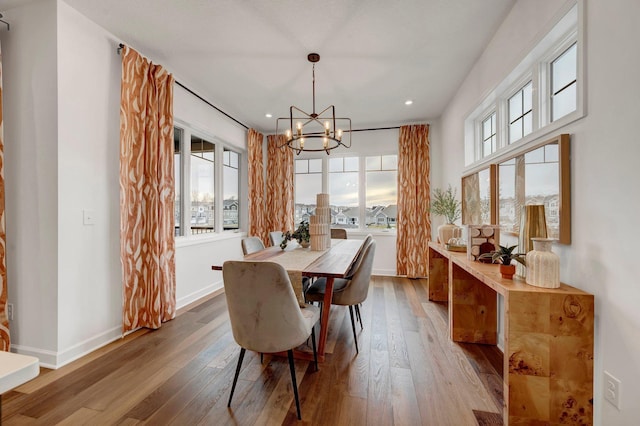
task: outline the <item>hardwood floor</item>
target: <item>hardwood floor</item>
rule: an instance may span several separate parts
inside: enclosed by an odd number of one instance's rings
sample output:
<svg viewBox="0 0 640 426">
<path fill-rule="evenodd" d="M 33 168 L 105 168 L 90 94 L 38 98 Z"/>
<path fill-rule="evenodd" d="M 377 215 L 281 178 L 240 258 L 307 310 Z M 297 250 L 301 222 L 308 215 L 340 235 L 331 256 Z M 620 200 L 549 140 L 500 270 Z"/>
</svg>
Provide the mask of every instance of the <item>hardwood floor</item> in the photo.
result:
<svg viewBox="0 0 640 426">
<path fill-rule="evenodd" d="M 58 370 L 43 370 L 37 379 L 3 395 L 2 425 L 136 425 L 211 425 L 298 424 L 321 425 L 480 425 L 502 424 L 502 355 L 495 347 L 454 343 L 448 339 L 446 304 L 428 302 L 425 281 L 376 276 L 372 278 L 368 300 L 361 307 L 364 329 L 357 328 L 360 353 L 356 355 L 348 312 L 345 307 L 332 307 L 326 361 L 316 373 L 311 362 L 295 361 L 302 411 L 302 422 L 297 419 L 286 358 L 265 355 L 262 365 L 259 355 L 247 351 L 231 408 L 226 407 L 239 350 L 231 334 L 224 294 L 182 311 L 179 316 L 156 331 L 140 330 Z"/>
</svg>

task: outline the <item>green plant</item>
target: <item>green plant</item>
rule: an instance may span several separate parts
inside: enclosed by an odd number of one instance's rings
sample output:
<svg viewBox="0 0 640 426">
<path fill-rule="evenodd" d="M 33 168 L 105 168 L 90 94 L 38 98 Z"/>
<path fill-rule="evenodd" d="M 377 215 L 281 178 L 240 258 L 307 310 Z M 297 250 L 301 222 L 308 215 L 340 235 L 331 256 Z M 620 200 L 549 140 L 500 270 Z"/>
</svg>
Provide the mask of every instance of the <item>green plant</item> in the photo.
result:
<svg viewBox="0 0 640 426">
<path fill-rule="evenodd" d="M 288 232 L 283 233 L 283 239 L 280 246 L 283 250 L 287 245 L 290 240 L 295 239 L 299 244 L 303 242 L 310 242 L 309 223 L 305 221 L 302 221 L 294 232 L 286 231 Z"/>
<path fill-rule="evenodd" d="M 510 265 L 512 260 L 516 261 L 526 267 L 525 259 L 525 255 L 521 253 L 512 253 L 517 246 L 518 245 L 507 247 L 499 245 L 499 249 L 491 252 L 480 255 L 479 259 L 487 258 L 491 258 L 493 263 L 497 261 L 504 265 Z"/>
<path fill-rule="evenodd" d="M 461 217 L 461 203 L 456 200 L 456 189 L 453 189 L 450 184 L 445 192 L 438 188 L 434 189 L 430 211 L 437 215 L 444 216 L 448 223 L 452 224 Z"/>
</svg>

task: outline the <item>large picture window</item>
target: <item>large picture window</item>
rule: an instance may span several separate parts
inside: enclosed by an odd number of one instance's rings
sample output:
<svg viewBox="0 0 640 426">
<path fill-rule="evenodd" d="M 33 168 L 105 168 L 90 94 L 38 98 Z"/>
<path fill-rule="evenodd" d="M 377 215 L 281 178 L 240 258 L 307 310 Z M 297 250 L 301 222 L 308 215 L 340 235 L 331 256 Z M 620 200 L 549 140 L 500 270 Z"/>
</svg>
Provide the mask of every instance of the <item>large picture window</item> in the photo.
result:
<svg viewBox="0 0 640 426">
<path fill-rule="evenodd" d="M 359 197 L 359 157 L 332 157 L 329 161 L 329 186 L 330 204 L 332 208 L 332 224 L 338 227 L 353 228 L 358 228 L 360 224 Z"/>
<path fill-rule="evenodd" d="M 365 224 L 366 228 L 396 228 L 397 212 L 397 155 L 382 155 L 378 156 L 366 156 L 366 201 Z"/>
<path fill-rule="evenodd" d="M 316 204 L 316 194 L 324 192 L 322 190 L 323 165 L 321 159 L 301 159 L 295 161 L 295 223 L 297 224 L 303 221 L 309 221 L 309 216 L 315 212 Z"/>
</svg>

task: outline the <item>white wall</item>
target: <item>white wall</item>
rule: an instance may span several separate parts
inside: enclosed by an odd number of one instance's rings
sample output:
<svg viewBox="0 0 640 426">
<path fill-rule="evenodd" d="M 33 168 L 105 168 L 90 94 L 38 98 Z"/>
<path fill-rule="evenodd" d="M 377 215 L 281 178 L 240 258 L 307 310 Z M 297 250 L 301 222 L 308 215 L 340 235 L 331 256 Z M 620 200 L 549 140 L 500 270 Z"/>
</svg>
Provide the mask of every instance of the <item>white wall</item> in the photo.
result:
<svg viewBox="0 0 640 426">
<path fill-rule="evenodd" d="M 58 115 L 57 111 L 56 28 L 56 6 L 54 1 L 43 3 L 31 3 L 3 13 L 12 26 L 11 31 L 0 32 L 2 38 L 5 165 L 8 295 L 10 303 L 14 303 L 14 318 L 10 325 L 13 348 L 26 353 L 38 352 L 49 363 L 53 361 L 57 350 L 58 328 L 57 282 L 59 267 L 58 263 L 57 158 Z"/>
<path fill-rule="evenodd" d="M 640 289 L 638 285 L 636 255 L 633 244 L 640 239 L 640 230 L 629 223 L 640 208 L 640 199 L 636 185 L 640 180 L 640 168 L 636 165 L 640 154 L 636 126 L 637 118 L 640 114 L 640 81 L 635 77 L 640 66 L 640 56 L 636 44 L 640 37 L 640 2 L 635 0 L 587 1 L 586 6 L 586 64 L 587 116 L 561 129 L 557 133 L 572 133 L 572 245 L 554 247 L 561 259 L 561 280 L 595 295 L 596 313 L 594 391 L 595 423 L 601 425 L 626 425 L 637 424 L 640 413 L 637 397 L 640 393 Z M 463 122 L 466 116 L 499 81 L 504 78 L 526 54 L 553 22 L 565 3 L 552 0 L 520 0 L 511 11 L 440 120 L 441 138 L 435 143 L 442 143 L 440 157 L 434 160 L 433 178 L 441 185 L 451 183 L 459 188 L 464 164 Z M 621 411 L 603 400 L 603 370 L 607 370 L 622 381 Z"/>
<path fill-rule="evenodd" d="M 119 161 L 119 91 L 121 67 L 120 57 L 113 51 L 117 40 L 63 2 L 58 2 L 58 206 L 58 355 L 57 364 L 62 364 L 108 341 L 120 337 L 122 325 L 122 297 L 120 264 Z M 83 210 L 91 211 L 95 219 L 95 225 L 83 225 Z"/>
<path fill-rule="evenodd" d="M 119 115 L 121 59 L 115 52 L 119 40 L 59 0 L 41 0 L 3 12 L 12 25 L 11 32 L 2 32 L 3 62 L 5 153 L 9 302 L 14 304 L 14 319 L 10 324 L 13 350 L 38 356 L 43 366 L 58 367 L 121 336 L 121 315 L 122 297 L 119 232 Z M 233 257 L 241 257 L 240 232 L 221 235 L 179 239 L 176 245 L 177 302 L 179 307 L 222 287 L 221 275 L 211 271 L 211 265 Z M 174 108 L 176 118 L 186 121 L 241 151 L 245 149 L 246 131 L 176 86 Z M 95 225 L 83 225 L 83 210 L 93 211 Z M 246 157 L 243 170 L 241 198 L 246 199 Z"/>
</svg>

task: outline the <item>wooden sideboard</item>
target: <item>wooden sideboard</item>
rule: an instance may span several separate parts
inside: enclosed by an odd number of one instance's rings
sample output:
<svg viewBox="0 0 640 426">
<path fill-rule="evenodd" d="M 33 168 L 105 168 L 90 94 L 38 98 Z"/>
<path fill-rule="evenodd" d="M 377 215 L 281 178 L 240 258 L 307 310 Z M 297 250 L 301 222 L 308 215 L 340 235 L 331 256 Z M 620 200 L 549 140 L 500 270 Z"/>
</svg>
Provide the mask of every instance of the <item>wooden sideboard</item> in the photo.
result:
<svg viewBox="0 0 640 426">
<path fill-rule="evenodd" d="M 448 301 L 450 337 L 453 341 L 497 345 L 497 293 L 504 297 L 504 350 L 503 373 L 504 395 L 504 424 L 593 424 L 593 384 L 594 296 L 564 283 L 557 289 L 537 288 L 518 279 L 510 280 L 501 278 L 498 266 L 468 260 L 465 253 L 448 252 L 441 244 L 429 242 L 429 299 L 436 301 Z"/>
</svg>

